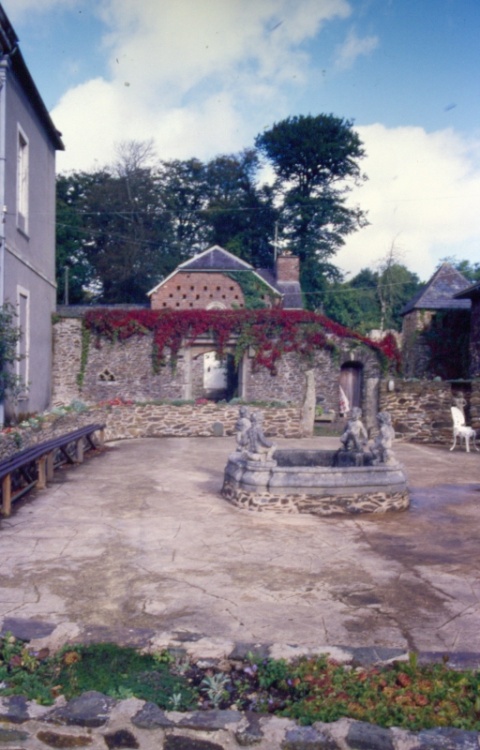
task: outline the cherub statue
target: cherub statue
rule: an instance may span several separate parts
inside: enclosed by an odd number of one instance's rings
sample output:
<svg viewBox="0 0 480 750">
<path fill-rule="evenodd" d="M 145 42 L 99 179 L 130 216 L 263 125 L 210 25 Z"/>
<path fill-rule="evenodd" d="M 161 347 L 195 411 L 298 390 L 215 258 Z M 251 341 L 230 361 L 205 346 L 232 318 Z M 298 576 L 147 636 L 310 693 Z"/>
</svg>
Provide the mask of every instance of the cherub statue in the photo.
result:
<svg viewBox="0 0 480 750">
<path fill-rule="evenodd" d="M 272 456 L 276 448 L 276 444 L 266 438 L 264 434 L 262 425 L 263 421 L 263 415 L 259 412 L 255 412 L 250 415 L 251 426 L 246 434 L 247 441 L 245 455 L 249 460 L 262 461 L 272 460 Z"/>
<path fill-rule="evenodd" d="M 373 458 L 373 465 L 391 463 L 393 459 L 392 445 L 395 435 L 391 422 L 391 417 L 389 413 L 385 412 L 379 412 L 377 416 L 380 431 L 373 444 L 371 450 Z"/>
<path fill-rule="evenodd" d="M 236 434 L 237 451 L 242 451 L 247 446 L 248 440 L 247 435 L 251 425 L 251 421 L 249 412 L 246 406 L 239 406 L 239 416 L 235 426 Z"/>
<path fill-rule="evenodd" d="M 350 414 L 350 418 L 343 434 L 340 439 L 344 449 L 347 450 L 351 450 L 362 451 L 367 443 L 368 439 L 368 434 L 361 420 L 362 414 L 362 410 L 358 407 L 352 407 Z"/>
</svg>

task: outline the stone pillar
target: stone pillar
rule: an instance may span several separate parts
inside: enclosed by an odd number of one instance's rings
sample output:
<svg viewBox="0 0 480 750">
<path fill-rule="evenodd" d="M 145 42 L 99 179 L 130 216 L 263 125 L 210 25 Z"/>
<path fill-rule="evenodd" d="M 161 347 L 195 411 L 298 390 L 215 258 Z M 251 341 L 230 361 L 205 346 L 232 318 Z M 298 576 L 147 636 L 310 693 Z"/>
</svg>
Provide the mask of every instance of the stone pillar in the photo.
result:
<svg viewBox="0 0 480 750">
<path fill-rule="evenodd" d="M 306 383 L 304 400 L 301 409 L 301 432 L 303 437 L 308 437 L 313 435 L 315 414 L 316 399 L 314 369 L 310 369 L 305 372 Z"/>
<path fill-rule="evenodd" d="M 371 377 L 365 379 L 364 389 L 364 399 L 363 420 L 369 435 L 372 430 L 377 430 L 377 416 L 379 409 L 379 399 L 380 377 Z"/>
</svg>

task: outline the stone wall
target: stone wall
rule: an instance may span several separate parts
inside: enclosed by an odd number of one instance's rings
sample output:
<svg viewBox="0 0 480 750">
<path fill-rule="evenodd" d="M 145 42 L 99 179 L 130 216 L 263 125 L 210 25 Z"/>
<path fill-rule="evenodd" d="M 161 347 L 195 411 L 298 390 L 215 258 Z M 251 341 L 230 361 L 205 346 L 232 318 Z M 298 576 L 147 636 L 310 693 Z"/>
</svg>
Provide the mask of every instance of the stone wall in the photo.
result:
<svg viewBox="0 0 480 750">
<path fill-rule="evenodd" d="M 119 398 L 141 402 L 165 400 L 194 400 L 205 396 L 203 354 L 213 349 L 212 343 L 207 341 L 197 343 L 181 350 L 174 370 L 167 364 L 155 374 L 152 364 L 152 335 L 136 336 L 122 342 L 110 343 L 105 340 L 98 341 L 88 334 L 82 337 L 82 321 L 80 317 L 74 318 L 62 317 L 54 324 L 54 358 L 53 403 L 68 403 L 77 398 L 91 404 Z M 323 350 L 318 350 L 312 363 L 305 363 L 294 352 L 280 358 L 275 375 L 263 367 L 253 368 L 253 357 L 246 354 L 239 368 L 239 383 L 238 394 L 244 401 L 281 401 L 300 406 L 304 402 L 306 390 L 306 370 L 312 367 L 315 383 L 315 399 L 325 411 L 338 412 L 339 375 L 342 364 L 356 361 L 363 367 L 363 405 L 365 422 L 371 427 L 377 409 L 380 366 L 376 353 L 366 347 L 357 345 L 353 341 L 339 340 L 335 357 Z"/>
<path fill-rule="evenodd" d="M 198 405 L 187 404 L 180 406 L 149 404 L 105 407 L 98 411 L 103 414 L 106 425 L 105 440 L 142 437 L 209 437 L 215 434 L 214 425 L 221 425 L 224 436 L 231 436 L 235 435 L 235 425 L 238 418 L 238 406 L 220 405 L 210 403 Z M 301 437 L 301 430 L 299 409 L 295 407 L 275 408 L 258 407 L 264 414 L 264 431 L 267 436 L 288 437 Z M 232 451 L 235 444 L 232 440 Z"/>
<path fill-rule="evenodd" d="M 403 370 L 405 377 L 414 377 L 423 378 L 428 371 L 431 356 L 429 346 L 423 338 L 422 334 L 430 325 L 435 312 L 428 310 L 417 310 L 415 309 L 404 316 L 402 327 L 402 352 Z"/>
<path fill-rule="evenodd" d="M 419 381 L 408 381 L 397 379 L 382 382 L 380 388 L 380 409 L 390 412 L 396 433 L 408 440 L 418 442 L 447 444 L 452 442 L 452 420 L 450 410 L 453 395 L 459 391 L 463 393 L 467 401 L 466 414 L 466 421 L 476 429 L 480 429 L 480 381 L 463 382 Z M 388 382 L 394 383 L 393 390 L 389 390 Z"/>
</svg>

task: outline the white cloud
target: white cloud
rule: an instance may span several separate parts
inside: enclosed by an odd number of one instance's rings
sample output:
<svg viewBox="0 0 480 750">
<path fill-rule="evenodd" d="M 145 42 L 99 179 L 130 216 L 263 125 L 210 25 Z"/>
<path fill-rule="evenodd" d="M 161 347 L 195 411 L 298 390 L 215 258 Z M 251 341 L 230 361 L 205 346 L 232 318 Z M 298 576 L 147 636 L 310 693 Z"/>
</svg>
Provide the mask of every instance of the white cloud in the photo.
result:
<svg viewBox="0 0 480 750">
<path fill-rule="evenodd" d="M 352 194 L 352 199 L 368 212 L 370 226 L 350 237 L 336 258 L 340 266 L 355 275 L 361 268 L 374 266 L 389 250 L 393 242 L 403 254 L 403 262 L 423 280 L 428 279 L 441 259 L 447 255 L 478 262 L 480 246 L 480 216 L 478 209 L 480 194 L 480 141 L 468 141 L 450 129 L 429 133 L 418 127 L 405 127 L 389 129 L 382 125 L 377 124 L 357 128 L 367 153 L 362 166 L 370 180 Z"/>
<path fill-rule="evenodd" d="M 370 55 L 378 46 L 380 39 L 376 36 L 367 36 L 362 38 L 358 37 L 355 31 L 351 29 L 348 34 L 343 44 L 336 49 L 335 65 L 337 69 L 344 70 L 353 67 L 358 57 Z"/>
<path fill-rule="evenodd" d="M 195 155 L 201 158 L 227 150 L 237 150 L 249 145 L 258 132 L 288 111 L 288 86 L 300 86 L 306 75 L 308 61 L 301 44 L 314 37 L 327 20 L 346 17 L 352 12 L 347 0 L 249 0 L 161 0 L 104 0 L 96 9 L 109 30 L 104 39 L 104 49 L 109 61 L 109 79 L 89 81 L 67 92 L 51 114 L 64 136 L 67 152 L 58 159 L 60 168 L 89 168 L 94 160 L 107 162 L 114 141 L 129 138 L 154 138 L 159 153 L 165 158 Z"/>
</svg>

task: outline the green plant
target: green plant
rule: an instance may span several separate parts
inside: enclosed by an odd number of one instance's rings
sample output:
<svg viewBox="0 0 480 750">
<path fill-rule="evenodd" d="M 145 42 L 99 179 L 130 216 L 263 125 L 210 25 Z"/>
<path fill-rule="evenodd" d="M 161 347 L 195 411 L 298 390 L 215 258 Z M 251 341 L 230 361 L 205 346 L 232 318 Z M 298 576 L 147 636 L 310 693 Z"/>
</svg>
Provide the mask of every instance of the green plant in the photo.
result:
<svg viewBox="0 0 480 750">
<path fill-rule="evenodd" d="M 12 366 L 22 358 L 18 355 L 17 345 L 21 338 L 22 333 L 16 322 L 17 315 L 14 306 L 8 303 L 4 303 L 0 308 L 0 402 L 4 401 L 8 392 L 15 399 L 23 389 L 27 388 L 28 383 L 22 383 L 20 379 L 13 371 Z"/>
<path fill-rule="evenodd" d="M 90 348 L 91 334 L 89 328 L 86 326 L 84 321 L 82 321 L 81 338 L 81 350 L 80 369 L 76 377 L 76 383 L 80 391 L 83 387 Z"/>
<path fill-rule="evenodd" d="M 215 707 L 218 707 L 222 700 L 228 695 L 225 690 L 225 689 L 229 682 L 229 678 L 225 674 L 221 673 L 212 674 L 205 676 L 201 684 L 201 689 L 205 692 L 209 699 Z"/>
</svg>

